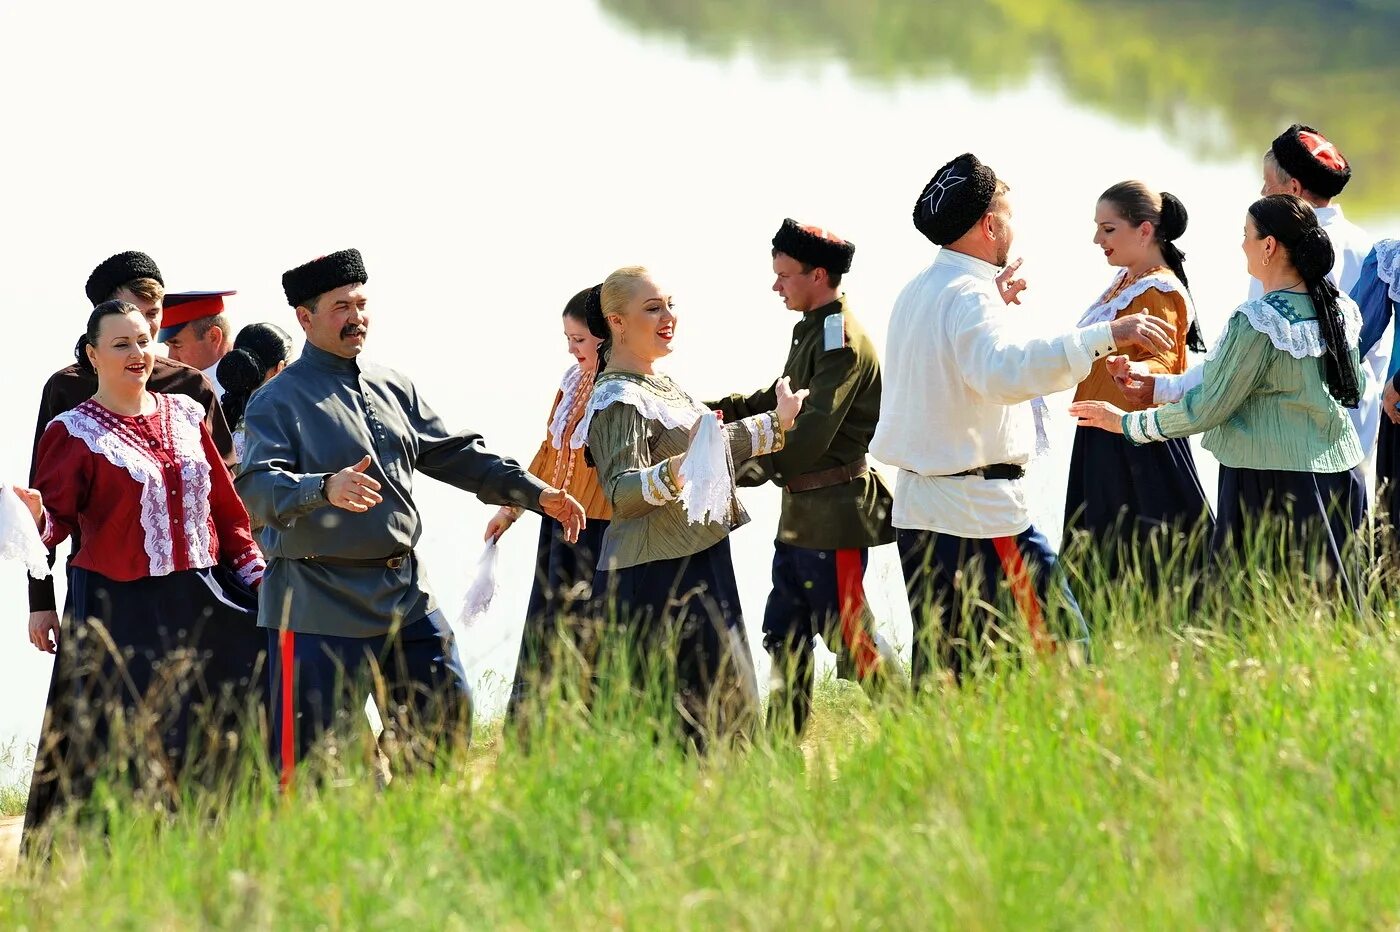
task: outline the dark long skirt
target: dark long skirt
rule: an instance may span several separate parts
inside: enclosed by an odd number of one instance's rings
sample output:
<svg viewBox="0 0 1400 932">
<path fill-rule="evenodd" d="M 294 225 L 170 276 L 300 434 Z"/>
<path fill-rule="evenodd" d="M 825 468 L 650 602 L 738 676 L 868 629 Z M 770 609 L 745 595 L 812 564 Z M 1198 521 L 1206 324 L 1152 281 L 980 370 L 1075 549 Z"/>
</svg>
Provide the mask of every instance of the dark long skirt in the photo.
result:
<svg viewBox="0 0 1400 932">
<path fill-rule="evenodd" d="M 171 799 L 186 779 L 219 780 L 236 755 L 238 740 L 265 717 L 262 636 L 256 626 L 256 596 L 231 573 L 218 569 L 186 571 L 122 583 L 81 568 L 71 568 L 69 599 L 45 717 L 46 725 L 62 725 L 62 740 L 38 749 L 25 826 L 26 835 L 42 826 L 60 807 L 84 802 L 98 778 L 121 779 L 135 789 Z"/>
<path fill-rule="evenodd" d="M 646 697 L 669 696 L 675 715 L 675 725 L 682 739 L 703 752 L 712 744 L 748 739 L 753 734 L 758 708 L 757 686 L 734 573 L 728 538 L 703 551 L 685 558 L 657 561 L 595 574 L 594 591 L 604 600 L 601 606 L 613 630 L 630 651 L 629 671 L 634 689 Z"/>
<path fill-rule="evenodd" d="M 1377 493 L 1376 502 L 1380 520 L 1377 531 L 1382 553 L 1388 553 L 1392 561 L 1400 563 L 1400 425 L 1393 424 L 1383 411 L 1378 432 L 1377 453 Z"/>
<path fill-rule="evenodd" d="M 1219 477 L 1218 515 L 1210 549 L 1224 572 L 1243 566 L 1270 568 L 1277 572 L 1300 571 L 1316 581 L 1335 580 L 1351 600 L 1359 599 L 1358 585 L 1362 559 L 1353 539 L 1365 521 L 1366 499 L 1364 482 L 1359 468 L 1337 473 L 1320 473 L 1235 468 L 1221 465 Z"/>
<path fill-rule="evenodd" d="M 1077 429 L 1070 463 L 1062 551 L 1067 550 L 1076 536 L 1085 535 L 1104 561 L 1105 578 L 1115 579 L 1139 565 L 1144 581 L 1155 582 L 1160 572 L 1168 576 L 1205 569 L 1206 544 L 1213 518 L 1186 439 L 1136 445 L 1123 436 L 1095 429 Z"/>
<path fill-rule="evenodd" d="M 562 525 L 552 518 L 544 517 L 541 522 L 534 576 L 507 713 L 508 720 L 517 721 L 524 705 L 547 689 L 561 651 L 574 653 L 581 660 L 588 649 L 584 628 L 593 616 L 592 607 L 593 582 L 603 537 L 609 522 L 591 519 L 575 544 L 566 542 Z"/>
</svg>

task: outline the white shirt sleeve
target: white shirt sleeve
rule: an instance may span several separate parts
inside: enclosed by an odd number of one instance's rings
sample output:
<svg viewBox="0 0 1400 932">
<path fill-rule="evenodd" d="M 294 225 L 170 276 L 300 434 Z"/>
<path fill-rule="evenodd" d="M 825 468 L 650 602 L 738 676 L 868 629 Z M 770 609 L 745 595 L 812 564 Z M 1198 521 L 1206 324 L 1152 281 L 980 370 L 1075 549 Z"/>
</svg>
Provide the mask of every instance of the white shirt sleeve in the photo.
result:
<svg viewBox="0 0 1400 932">
<path fill-rule="evenodd" d="M 984 398 L 999 404 L 1018 404 L 1039 396 L 1069 389 L 1086 378 L 1095 360 L 1114 352 L 1111 322 L 1103 322 L 1056 337 L 1029 339 L 1022 338 L 1015 317 L 994 303 L 994 295 L 964 295 L 965 306 L 950 322 L 952 340 L 964 382 Z"/>
<path fill-rule="evenodd" d="M 1198 364 L 1179 375 L 1160 374 L 1155 376 L 1153 401 L 1157 404 L 1173 403 L 1181 400 L 1187 392 L 1202 382 L 1203 378 L 1203 368 Z"/>
</svg>

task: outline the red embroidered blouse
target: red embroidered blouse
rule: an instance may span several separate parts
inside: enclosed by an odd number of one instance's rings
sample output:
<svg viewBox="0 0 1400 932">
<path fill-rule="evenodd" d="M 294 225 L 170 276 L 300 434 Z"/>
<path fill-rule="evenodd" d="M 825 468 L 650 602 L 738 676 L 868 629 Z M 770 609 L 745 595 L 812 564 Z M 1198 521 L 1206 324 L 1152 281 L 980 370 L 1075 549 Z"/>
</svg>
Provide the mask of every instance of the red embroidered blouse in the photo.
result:
<svg viewBox="0 0 1400 932">
<path fill-rule="evenodd" d="M 78 529 L 82 542 L 72 564 L 121 582 L 226 563 L 249 585 L 259 584 L 265 566 L 252 538 L 248 516 L 204 422 L 205 411 L 198 403 L 182 395 L 154 394 L 157 409 L 149 416 L 119 416 L 91 399 L 55 418 L 45 430 L 37 450 L 34 486 L 42 495 L 45 511 L 42 538 L 50 549 Z"/>
</svg>

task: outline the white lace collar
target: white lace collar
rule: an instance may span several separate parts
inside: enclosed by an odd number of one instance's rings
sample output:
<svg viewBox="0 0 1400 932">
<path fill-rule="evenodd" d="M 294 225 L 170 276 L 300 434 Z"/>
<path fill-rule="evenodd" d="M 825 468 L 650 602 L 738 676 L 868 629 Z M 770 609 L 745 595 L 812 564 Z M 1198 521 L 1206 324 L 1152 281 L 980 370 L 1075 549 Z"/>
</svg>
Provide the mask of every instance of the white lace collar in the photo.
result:
<svg viewBox="0 0 1400 932">
<path fill-rule="evenodd" d="M 1389 286 L 1388 291 L 1389 296 L 1392 301 L 1400 305 L 1400 239 L 1378 241 L 1374 246 L 1377 258 L 1377 273 L 1380 280 Z"/>
<path fill-rule="evenodd" d="M 1322 357 L 1327 350 L 1316 317 L 1299 319 L 1292 303 L 1285 292 L 1270 292 L 1262 297 L 1240 305 L 1232 314 L 1243 314 L 1253 329 L 1269 338 L 1274 347 L 1297 359 Z M 1350 346 L 1355 347 L 1359 341 L 1361 318 L 1358 306 L 1348 295 L 1340 294 L 1337 304 L 1342 315 L 1345 339 Z M 1212 360 L 1223 341 L 1217 343 L 1205 357 Z"/>
<path fill-rule="evenodd" d="M 585 378 L 582 368 L 576 363 L 564 374 L 560 387 L 561 396 L 557 405 L 549 426 L 549 434 L 552 447 L 556 450 L 561 450 L 564 442 L 563 434 L 568 425 L 568 420 L 580 391 L 592 392 L 593 386 L 591 377 Z M 569 437 L 569 445 L 571 449 L 581 449 L 586 443 L 586 431 L 587 415 Z"/>
<path fill-rule="evenodd" d="M 663 375 L 647 376 L 621 372 L 603 372 L 595 383 L 587 413 L 575 432 L 586 438 L 593 415 L 615 403 L 622 403 L 632 406 L 645 418 L 659 422 L 668 429 L 681 428 L 688 430 L 707 410 L 676 385 L 669 377 Z"/>
<path fill-rule="evenodd" d="M 1196 319 L 1196 311 L 1190 295 L 1177 277 L 1167 270 L 1157 270 L 1141 277 L 1129 284 L 1120 292 L 1113 294 L 1129 274 L 1127 269 L 1122 269 L 1110 286 L 1080 319 L 1078 326 L 1082 327 L 1113 320 L 1139 297 L 1150 290 L 1180 294 L 1186 304 L 1188 324 Z"/>
</svg>

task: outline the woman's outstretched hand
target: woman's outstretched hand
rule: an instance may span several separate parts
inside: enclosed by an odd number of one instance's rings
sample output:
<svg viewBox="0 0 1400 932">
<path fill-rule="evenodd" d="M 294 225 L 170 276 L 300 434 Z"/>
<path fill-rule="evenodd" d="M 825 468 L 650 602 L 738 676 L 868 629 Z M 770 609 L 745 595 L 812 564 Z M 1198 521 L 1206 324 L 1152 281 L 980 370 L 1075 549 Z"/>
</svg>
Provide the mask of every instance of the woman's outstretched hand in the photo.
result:
<svg viewBox="0 0 1400 932">
<path fill-rule="evenodd" d="M 498 540 L 515 522 L 520 516 L 519 511 L 510 505 L 501 506 L 488 523 L 484 538 L 487 542 Z"/>
<path fill-rule="evenodd" d="M 1089 400 L 1072 403 L 1068 412 L 1075 417 L 1079 427 L 1095 427 L 1116 434 L 1122 434 L 1122 418 L 1125 412 L 1115 406 L 1102 401 Z"/>
<path fill-rule="evenodd" d="M 1130 361 L 1127 356 L 1115 355 L 1107 358 L 1106 362 L 1107 370 L 1126 399 L 1135 406 L 1145 406 L 1154 404 L 1156 377 L 1144 363 Z"/>
<path fill-rule="evenodd" d="M 789 377 L 783 376 L 775 385 L 777 398 L 776 411 L 780 425 L 784 431 L 792 429 L 810 390 L 804 389 L 794 392 L 791 389 Z"/>
</svg>

